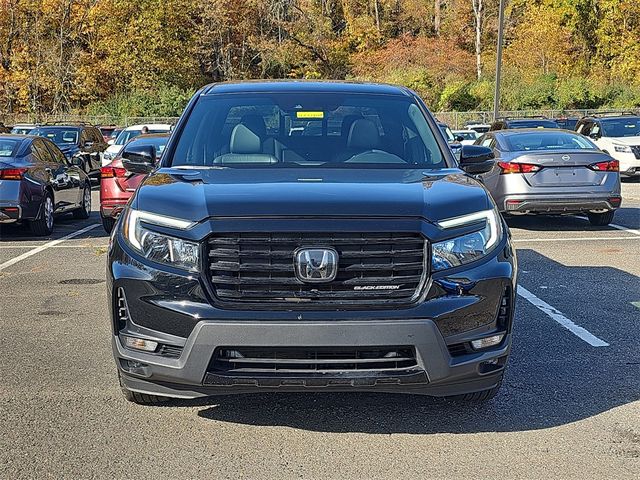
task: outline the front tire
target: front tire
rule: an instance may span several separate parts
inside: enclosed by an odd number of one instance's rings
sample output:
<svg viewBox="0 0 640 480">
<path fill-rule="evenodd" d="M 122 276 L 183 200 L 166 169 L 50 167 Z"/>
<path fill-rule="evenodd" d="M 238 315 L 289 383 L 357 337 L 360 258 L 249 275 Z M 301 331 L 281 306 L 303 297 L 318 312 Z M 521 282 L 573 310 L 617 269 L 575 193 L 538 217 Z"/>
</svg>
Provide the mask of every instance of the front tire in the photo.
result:
<svg viewBox="0 0 640 480">
<path fill-rule="evenodd" d="M 30 222 L 30 228 L 33 234 L 39 236 L 48 236 L 53 232 L 54 224 L 54 207 L 52 195 L 47 192 L 44 199 L 40 217 Z"/>
<path fill-rule="evenodd" d="M 483 403 L 492 399 L 497 395 L 502 385 L 503 378 L 504 374 L 501 374 L 498 381 L 497 385 L 489 389 L 471 393 L 460 395 L 446 397 L 447 400 L 456 402 L 475 403 Z"/>
<path fill-rule="evenodd" d="M 111 217 L 101 217 L 103 227 L 105 231 L 109 234 L 111 233 L 115 225 L 116 219 L 115 219 Z"/>
<path fill-rule="evenodd" d="M 91 211 L 91 187 L 87 184 L 85 184 L 82 197 L 80 208 L 73 211 L 74 218 L 79 219 L 85 219 L 89 218 Z"/>
<path fill-rule="evenodd" d="M 588 218 L 591 224 L 595 226 L 605 226 L 610 224 L 613 220 L 615 214 L 615 210 L 611 210 L 603 213 L 588 213 Z"/>
<path fill-rule="evenodd" d="M 120 373 L 118 373 L 118 377 L 121 388 L 123 395 L 127 401 L 141 405 L 156 405 L 160 403 L 168 401 L 168 397 L 164 397 L 155 395 L 145 394 L 128 390 L 123 384 Z"/>
</svg>

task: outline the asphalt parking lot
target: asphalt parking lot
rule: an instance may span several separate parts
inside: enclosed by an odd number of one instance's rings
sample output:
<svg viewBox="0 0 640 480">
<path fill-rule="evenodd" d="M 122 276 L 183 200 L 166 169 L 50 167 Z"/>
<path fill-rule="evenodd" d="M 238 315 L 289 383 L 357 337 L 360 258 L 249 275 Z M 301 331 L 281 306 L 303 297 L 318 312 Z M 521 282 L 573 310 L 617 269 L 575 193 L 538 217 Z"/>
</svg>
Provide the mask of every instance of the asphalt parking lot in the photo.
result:
<svg viewBox="0 0 640 480">
<path fill-rule="evenodd" d="M 126 402 L 120 393 L 112 360 L 104 284 L 107 237 L 98 221 L 98 191 L 94 191 L 94 212 L 89 220 L 59 219 L 54 237 L 45 240 L 31 237 L 28 229 L 3 227 L 0 238 L 0 478 L 132 478 L 136 477 L 279 478 L 640 478 L 640 183 L 623 183 L 623 205 L 610 227 L 594 227 L 579 217 L 520 217 L 509 221 L 518 254 L 520 271 L 514 347 L 502 392 L 490 403 L 474 407 L 419 397 L 378 394 L 290 394 L 219 397 L 197 402 L 177 402 L 158 407 L 143 407 Z"/>
</svg>

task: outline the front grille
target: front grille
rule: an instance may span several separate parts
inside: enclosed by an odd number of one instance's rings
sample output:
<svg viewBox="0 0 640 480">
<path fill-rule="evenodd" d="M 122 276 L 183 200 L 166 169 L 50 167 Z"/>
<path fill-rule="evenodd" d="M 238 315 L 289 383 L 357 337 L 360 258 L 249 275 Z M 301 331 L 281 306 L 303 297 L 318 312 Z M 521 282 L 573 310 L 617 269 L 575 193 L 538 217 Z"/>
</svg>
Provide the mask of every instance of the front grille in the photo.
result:
<svg viewBox="0 0 640 480">
<path fill-rule="evenodd" d="M 216 296 L 223 302 L 239 304 L 278 304 L 316 307 L 342 305 L 396 305 L 413 301 L 418 294 L 426 278 L 425 263 L 425 240 L 420 234 L 414 233 L 263 233 L 214 234 L 208 241 L 209 278 Z M 294 252 L 301 247 L 334 248 L 338 254 L 338 272 L 335 279 L 326 283 L 304 283 L 296 277 L 294 267 Z"/>
<path fill-rule="evenodd" d="M 215 374 L 243 375 L 270 374 L 320 374 L 330 372 L 347 372 L 396 371 L 410 369 L 417 366 L 414 347 L 408 346 L 391 346 L 389 347 L 220 347 L 215 350 L 208 371 Z"/>
<path fill-rule="evenodd" d="M 631 149 L 636 159 L 640 159 L 640 145 L 636 146 L 631 146 Z"/>
</svg>

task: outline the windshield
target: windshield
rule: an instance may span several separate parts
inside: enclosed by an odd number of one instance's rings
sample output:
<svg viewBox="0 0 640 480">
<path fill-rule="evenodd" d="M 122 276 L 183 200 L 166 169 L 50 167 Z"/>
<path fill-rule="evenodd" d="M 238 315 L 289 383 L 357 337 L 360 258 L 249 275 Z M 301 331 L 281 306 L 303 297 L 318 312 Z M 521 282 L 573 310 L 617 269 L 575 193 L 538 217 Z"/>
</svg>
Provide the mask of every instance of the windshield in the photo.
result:
<svg viewBox="0 0 640 480">
<path fill-rule="evenodd" d="M 168 161 L 173 166 L 200 166 L 296 168 L 442 168 L 447 166 L 426 118 L 416 104 L 408 97 L 362 94 L 318 93 L 288 93 L 279 94 L 230 94 L 202 97 L 193 110 L 179 139 L 173 158 Z"/>
<path fill-rule="evenodd" d="M 141 129 L 127 129 L 120 132 L 115 140 L 114 145 L 124 145 L 130 140 L 142 134 Z M 155 129 L 149 128 L 147 133 L 151 134 L 158 133 L 166 133 L 169 131 L 166 129 Z"/>
<path fill-rule="evenodd" d="M 441 124 L 440 123 L 439 127 L 442 132 L 449 143 L 450 142 L 455 142 L 455 138 L 451 130 L 447 125 Z"/>
<path fill-rule="evenodd" d="M 553 150 L 598 149 L 595 145 L 583 136 L 566 132 L 556 131 L 552 132 L 541 132 L 521 133 L 510 135 L 505 135 L 505 140 L 509 151 Z"/>
<path fill-rule="evenodd" d="M 15 127 L 11 129 L 11 133 L 14 134 L 18 134 L 25 135 L 32 131 L 35 127 Z"/>
<path fill-rule="evenodd" d="M 578 120 L 577 118 L 559 118 L 561 119 L 556 119 L 555 121 L 560 128 L 571 130 L 575 130 Z"/>
<path fill-rule="evenodd" d="M 537 128 L 558 128 L 558 124 L 554 121 L 548 120 L 519 120 L 517 121 L 509 121 L 507 127 L 510 129 Z"/>
<path fill-rule="evenodd" d="M 604 137 L 629 137 L 640 136 L 640 117 L 630 117 L 628 118 L 606 120 L 601 120 L 601 123 Z"/>
<path fill-rule="evenodd" d="M 144 146 L 150 145 L 155 147 L 156 153 L 156 157 L 159 159 L 165 148 L 169 138 L 169 136 L 154 137 L 150 137 L 140 136 L 131 141 L 129 145 Z"/>
<path fill-rule="evenodd" d="M 479 135 L 474 131 L 464 130 L 466 131 L 457 131 L 453 133 L 455 134 L 453 135 L 462 137 L 465 140 L 473 140 L 477 139 Z"/>
<path fill-rule="evenodd" d="M 58 145 L 62 145 L 77 144 L 79 133 L 77 129 L 62 128 L 58 127 L 52 128 L 44 128 L 40 127 L 35 129 L 30 132 L 33 135 L 39 136 L 47 138 Z"/>
<path fill-rule="evenodd" d="M 13 157 L 14 151 L 17 146 L 19 142 L 15 140 L 7 139 L 0 139 L 0 157 Z"/>
</svg>

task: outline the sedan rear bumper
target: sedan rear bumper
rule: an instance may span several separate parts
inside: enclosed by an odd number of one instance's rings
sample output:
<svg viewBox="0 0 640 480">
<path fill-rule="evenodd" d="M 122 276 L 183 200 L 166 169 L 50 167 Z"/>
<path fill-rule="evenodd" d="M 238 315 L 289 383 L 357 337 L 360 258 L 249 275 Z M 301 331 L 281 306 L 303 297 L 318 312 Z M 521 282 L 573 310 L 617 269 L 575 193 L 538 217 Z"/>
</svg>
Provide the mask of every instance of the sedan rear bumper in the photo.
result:
<svg viewBox="0 0 640 480">
<path fill-rule="evenodd" d="M 125 207 L 128 201 L 128 199 L 125 200 L 105 202 L 100 204 L 100 212 L 102 217 L 106 218 L 110 217 L 114 219 L 118 217 Z"/>
<path fill-rule="evenodd" d="M 0 223 L 4 224 L 17 222 L 21 220 L 22 216 L 22 207 L 18 204 L 8 203 L 4 202 L 0 202 Z"/>
<path fill-rule="evenodd" d="M 500 210 L 506 213 L 518 214 L 537 213 L 559 214 L 568 213 L 577 213 L 597 211 L 601 212 L 618 209 L 622 201 L 620 196 L 595 197 L 591 195 L 558 196 L 560 195 L 509 195 L 502 198 L 499 204 Z"/>
</svg>

